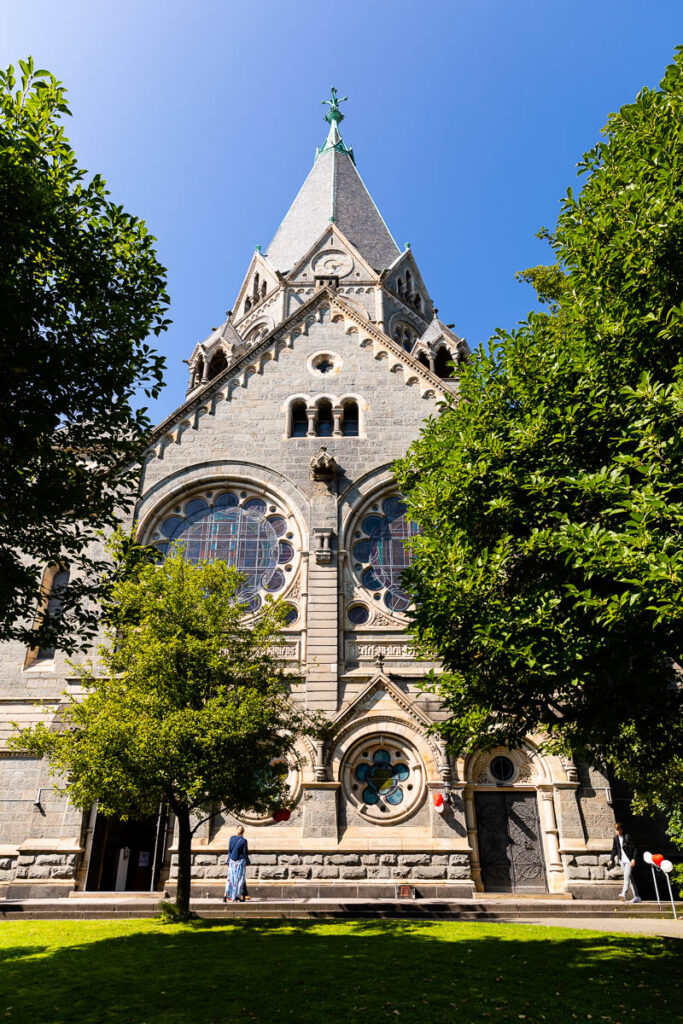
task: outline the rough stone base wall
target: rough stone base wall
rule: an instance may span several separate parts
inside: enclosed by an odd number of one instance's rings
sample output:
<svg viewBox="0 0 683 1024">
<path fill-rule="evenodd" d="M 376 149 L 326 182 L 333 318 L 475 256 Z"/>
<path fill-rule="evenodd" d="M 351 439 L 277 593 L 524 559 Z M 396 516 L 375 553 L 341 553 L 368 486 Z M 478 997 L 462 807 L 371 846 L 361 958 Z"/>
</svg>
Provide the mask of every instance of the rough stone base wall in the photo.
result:
<svg viewBox="0 0 683 1024">
<path fill-rule="evenodd" d="M 15 876 L 16 857 L 0 857 L 0 882 L 11 881 Z"/>
<path fill-rule="evenodd" d="M 621 868 L 617 865 L 611 869 L 608 868 L 609 854 L 577 854 L 565 859 L 565 871 L 568 879 L 608 881 L 621 879 L 622 874 Z"/>
<path fill-rule="evenodd" d="M 56 853 L 38 853 L 36 854 L 20 854 L 16 860 L 16 866 L 12 871 L 12 859 L 8 858 L 0 860 L 0 880 L 24 879 L 33 880 L 60 879 L 58 880 L 75 879 L 77 867 L 77 854 L 73 853 L 64 854 Z M 7 863 L 7 868 L 2 868 Z"/>
<path fill-rule="evenodd" d="M 376 880 L 465 880 L 470 878 L 469 856 L 464 854 L 400 853 L 365 853 L 252 853 L 247 871 L 248 880 L 272 881 L 293 880 L 337 880 L 341 881 Z M 195 853 L 193 857 L 192 874 L 193 879 L 224 879 L 227 873 L 226 854 Z M 177 878 L 177 854 L 172 857 L 171 878 Z"/>
</svg>

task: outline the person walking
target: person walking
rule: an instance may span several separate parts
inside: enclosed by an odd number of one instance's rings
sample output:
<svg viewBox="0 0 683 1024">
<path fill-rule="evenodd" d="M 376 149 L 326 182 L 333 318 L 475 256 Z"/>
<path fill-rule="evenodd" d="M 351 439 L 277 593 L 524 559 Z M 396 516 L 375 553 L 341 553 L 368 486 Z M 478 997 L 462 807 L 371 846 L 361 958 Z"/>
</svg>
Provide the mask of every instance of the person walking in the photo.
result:
<svg viewBox="0 0 683 1024">
<path fill-rule="evenodd" d="M 227 862 L 228 870 L 225 892 L 222 902 L 233 902 L 238 901 L 243 902 L 245 898 L 246 888 L 245 874 L 248 861 L 248 844 L 244 836 L 244 829 L 243 825 L 238 825 L 235 835 L 230 837 Z"/>
<path fill-rule="evenodd" d="M 630 835 L 624 832 L 622 824 L 618 822 L 615 825 L 615 835 L 613 841 L 610 859 L 608 865 L 611 869 L 616 863 L 622 866 L 624 873 L 623 887 L 619 898 L 625 901 L 630 884 L 633 896 L 630 903 L 638 903 L 642 902 L 635 885 L 632 875 L 632 871 L 636 864 L 636 848 Z"/>
</svg>

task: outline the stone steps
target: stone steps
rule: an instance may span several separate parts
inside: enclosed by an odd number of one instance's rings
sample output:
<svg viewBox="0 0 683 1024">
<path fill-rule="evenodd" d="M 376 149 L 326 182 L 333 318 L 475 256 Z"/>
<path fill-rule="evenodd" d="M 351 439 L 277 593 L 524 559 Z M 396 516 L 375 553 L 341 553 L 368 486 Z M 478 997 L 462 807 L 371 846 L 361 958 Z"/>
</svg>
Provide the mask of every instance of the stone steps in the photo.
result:
<svg viewBox="0 0 683 1024">
<path fill-rule="evenodd" d="M 671 909 L 658 909 L 656 902 L 639 904 L 615 904 L 610 901 L 543 898 L 495 898 L 466 900 L 401 900 L 329 899 L 251 900 L 242 904 L 224 904 L 218 899 L 193 899 L 192 908 L 201 918 L 230 920 L 235 919 L 407 919 L 466 921 L 520 921 L 561 916 L 569 921 L 574 918 L 599 918 L 604 920 L 627 917 L 642 919 L 665 919 L 671 917 Z M 87 897 L 56 900 L 29 900 L 0 902 L 0 920 L 149 918 L 157 915 L 159 901 L 140 895 L 133 898 L 96 894 Z M 678 908 L 679 915 L 683 915 L 683 903 Z"/>
</svg>

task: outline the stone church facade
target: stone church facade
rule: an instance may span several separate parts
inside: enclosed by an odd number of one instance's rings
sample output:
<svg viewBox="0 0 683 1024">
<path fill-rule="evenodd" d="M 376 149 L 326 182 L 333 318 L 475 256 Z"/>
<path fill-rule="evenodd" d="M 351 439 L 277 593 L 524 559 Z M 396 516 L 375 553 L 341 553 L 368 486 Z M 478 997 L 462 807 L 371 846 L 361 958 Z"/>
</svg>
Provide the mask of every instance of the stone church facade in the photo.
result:
<svg viewBox="0 0 683 1024">
<path fill-rule="evenodd" d="M 410 247 L 399 250 L 363 182 L 338 129 L 343 116 L 334 90 L 328 113 L 329 135 L 268 249 L 255 251 L 229 318 L 190 353 L 187 401 L 158 428 L 142 468 L 136 514 L 139 537 L 164 549 L 182 539 L 187 558 L 224 557 L 245 573 L 249 614 L 256 616 L 267 595 L 284 598 L 289 616 L 278 653 L 305 679 L 292 696 L 330 717 L 330 737 L 323 742 L 303 741 L 286 765 L 291 811 L 288 820 L 243 817 L 252 853 L 248 882 L 259 895 L 394 895 L 396 885 L 413 885 L 423 896 L 464 897 L 483 891 L 544 892 L 595 896 L 615 893 L 606 868 L 612 833 L 611 795 L 606 778 L 588 766 L 546 755 L 533 735 L 520 748 L 453 758 L 429 728 L 440 716 L 438 701 L 420 690 L 419 681 L 434 666 L 415 659 L 406 633 L 408 598 L 400 584 L 410 525 L 391 468 L 454 387 L 451 364 L 467 357 L 467 343 L 439 318 Z M 146 890 L 174 884 L 174 826 L 162 809 L 154 821 L 124 824 L 77 811 L 52 791 L 45 764 L 0 747 L 0 893 L 9 896 L 65 895 L 76 889 Z M 12 730 L 11 721 L 33 722 L 44 708 L 56 713 L 62 694 L 78 685 L 59 652 L 30 652 L 7 644 L 0 652 L 0 745 Z M 216 894 L 223 883 L 227 845 L 235 823 L 220 816 L 204 825 L 194 844 L 194 892 Z"/>
</svg>

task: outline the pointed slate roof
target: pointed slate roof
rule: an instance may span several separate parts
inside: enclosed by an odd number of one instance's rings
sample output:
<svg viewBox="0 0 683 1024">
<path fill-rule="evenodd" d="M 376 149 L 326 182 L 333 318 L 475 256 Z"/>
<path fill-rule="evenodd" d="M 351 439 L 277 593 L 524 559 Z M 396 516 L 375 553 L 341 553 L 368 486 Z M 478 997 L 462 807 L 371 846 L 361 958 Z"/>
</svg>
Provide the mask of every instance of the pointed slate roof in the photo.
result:
<svg viewBox="0 0 683 1024">
<path fill-rule="evenodd" d="M 435 313 L 434 317 L 427 329 L 421 337 L 420 341 L 428 345 L 432 345 L 438 341 L 442 337 L 452 342 L 456 347 L 464 342 L 455 332 L 441 321 Z"/>
<path fill-rule="evenodd" d="M 288 272 L 314 244 L 331 222 L 335 223 L 358 251 L 376 271 L 389 268 L 400 252 L 356 168 L 352 151 L 345 144 L 339 132 L 338 123 L 342 118 L 339 111 L 338 116 L 331 120 L 329 134 L 323 147 L 317 151 L 315 163 L 265 253 L 272 266 L 282 272 Z"/>
</svg>

